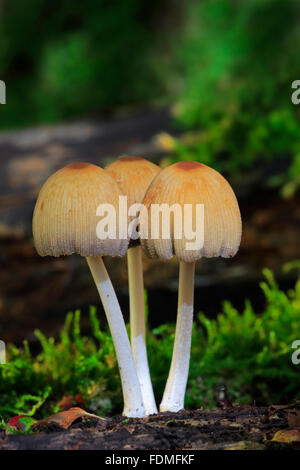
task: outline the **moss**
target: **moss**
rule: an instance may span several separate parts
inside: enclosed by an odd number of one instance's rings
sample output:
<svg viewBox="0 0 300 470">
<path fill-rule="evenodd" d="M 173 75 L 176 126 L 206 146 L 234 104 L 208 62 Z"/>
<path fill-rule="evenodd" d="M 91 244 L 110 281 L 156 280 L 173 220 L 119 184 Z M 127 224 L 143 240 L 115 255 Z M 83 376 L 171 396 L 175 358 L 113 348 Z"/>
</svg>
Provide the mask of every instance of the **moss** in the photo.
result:
<svg viewBox="0 0 300 470">
<path fill-rule="evenodd" d="M 300 280 L 296 283 L 295 288 L 286 293 L 279 289 L 270 270 L 264 270 L 265 281 L 260 284 L 266 299 L 265 311 L 260 316 L 254 312 L 250 302 L 246 301 L 244 310 L 241 314 L 228 302 L 224 302 L 223 310 L 214 321 L 199 313 L 193 332 L 190 372 L 186 400 L 186 408 L 214 407 L 222 400 L 222 393 L 228 396 L 223 397 L 235 403 L 252 403 L 261 404 L 280 403 L 295 399 L 299 396 L 300 384 L 299 366 L 292 364 L 292 344 L 295 339 L 300 339 Z M 121 412 L 122 398 L 118 370 L 110 332 L 101 330 L 95 307 L 90 308 L 90 320 L 93 333 L 91 337 L 82 336 L 80 330 L 80 311 L 67 315 L 63 329 L 58 339 L 48 338 L 39 331 L 34 332 L 41 343 L 42 350 L 36 357 L 32 356 L 26 342 L 22 348 L 8 346 L 8 363 L 0 367 L 0 415 L 5 419 L 18 414 L 25 414 L 40 418 L 60 410 L 59 403 L 63 396 L 80 396 L 85 409 L 103 416 Z M 162 325 L 148 333 L 147 340 L 154 387 L 158 400 L 162 396 L 171 358 L 175 325 Z"/>
</svg>

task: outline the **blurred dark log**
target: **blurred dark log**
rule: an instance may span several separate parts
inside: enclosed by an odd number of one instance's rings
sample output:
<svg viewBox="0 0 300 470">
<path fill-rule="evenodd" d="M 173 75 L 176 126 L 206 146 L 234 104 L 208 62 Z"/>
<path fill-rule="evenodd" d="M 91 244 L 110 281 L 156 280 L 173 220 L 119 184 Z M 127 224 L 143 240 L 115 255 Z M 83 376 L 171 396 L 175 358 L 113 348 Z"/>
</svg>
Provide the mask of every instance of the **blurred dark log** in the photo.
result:
<svg viewBox="0 0 300 470">
<path fill-rule="evenodd" d="M 103 166 L 108 159 L 124 154 L 151 157 L 160 152 L 159 148 L 152 141 L 153 136 L 159 132 L 166 130 L 170 127 L 170 118 L 168 110 L 145 112 L 131 117 L 121 118 L 108 122 L 80 122 L 50 127 L 44 127 L 16 132 L 12 132 L 0 135 L 0 237 L 19 237 L 31 235 L 31 219 L 34 202 L 40 187 L 49 175 L 69 163 L 76 161 L 86 161 Z"/>
<path fill-rule="evenodd" d="M 66 312 L 79 307 L 83 313 L 82 325 L 84 332 L 89 323 L 87 313 L 90 303 L 98 306 L 102 324 L 105 320 L 96 290 L 91 279 L 85 260 L 78 256 L 63 257 L 56 259 L 48 257 L 42 258 L 36 254 L 31 238 L 20 238 L 0 239 L 0 338 L 6 341 L 21 342 L 25 337 L 30 341 L 34 340 L 32 332 L 37 327 L 48 333 L 56 335 L 61 328 Z M 240 202 L 244 225 L 242 243 L 238 255 L 232 259 L 204 259 L 197 264 L 196 278 L 195 311 L 201 310 L 211 317 L 215 317 L 220 310 L 222 300 L 229 298 L 238 309 L 243 308 L 245 298 L 250 298 L 257 311 L 262 311 L 264 299 L 258 284 L 263 266 L 274 270 L 282 287 L 286 289 L 293 286 L 296 273 L 291 273 L 290 277 L 283 276 L 280 268 L 284 262 L 300 258 L 300 198 L 284 202 L 273 195 L 263 195 L 263 202 L 257 199 Z M 176 257 L 167 262 L 144 258 L 145 286 L 149 291 L 150 323 L 152 327 L 160 323 L 175 320 L 178 267 Z M 106 258 L 106 263 L 126 318 L 128 318 L 128 298 L 126 258 Z"/>
<path fill-rule="evenodd" d="M 33 330 L 38 327 L 47 333 L 56 335 L 60 329 L 67 311 L 79 308 L 83 311 L 82 329 L 89 328 L 87 312 L 89 304 L 97 304 L 101 316 L 102 311 L 97 293 L 84 260 L 77 256 L 56 259 L 39 257 L 34 250 L 31 235 L 31 223 L 33 206 L 40 186 L 51 173 L 69 162 L 82 160 L 104 165 L 107 158 L 123 154 L 139 155 L 159 159 L 160 150 L 153 141 L 153 136 L 170 127 L 168 111 L 152 111 L 138 116 L 123 118 L 107 123 L 80 123 L 29 130 L 0 135 L 0 339 L 19 343 L 25 338 L 34 342 Z M 214 318 L 221 309 L 221 300 L 230 299 L 238 309 L 242 309 L 246 298 L 250 298 L 258 312 L 263 309 L 264 298 L 258 286 L 263 266 L 274 270 L 284 289 L 293 286 L 296 273 L 284 278 L 279 269 L 284 262 L 300 258 L 300 197 L 283 201 L 276 192 L 251 183 L 245 191 L 246 185 L 236 187 L 243 220 L 243 237 L 238 255 L 232 259 L 205 259 L 197 264 L 195 306 L 196 311 L 201 310 Z M 175 321 L 178 266 L 175 258 L 167 262 L 151 260 L 144 257 L 145 285 L 149 291 L 150 325 L 155 327 L 159 322 Z M 126 259 L 107 259 L 106 263 L 126 318 L 128 318 L 128 297 Z"/>
<path fill-rule="evenodd" d="M 0 431 L 0 450 L 52 450 L 56 449 L 73 450 L 148 450 L 251 450 L 295 450 L 300 448 L 300 429 L 289 423 L 289 414 L 297 412 L 297 407 L 291 406 L 282 406 L 258 407 L 252 406 L 228 407 L 223 409 L 209 410 L 181 411 L 177 413 L 161 413 L 142 419 L 128 419 L 118 416 L 96 423 L 92 421 L 76 421 L 67 431 L 56 425 L 36 434 L 19 435 L 6 435 L 4 431 Z M 147 454 L 142 456 L 147 459 Z"/>
</svg>

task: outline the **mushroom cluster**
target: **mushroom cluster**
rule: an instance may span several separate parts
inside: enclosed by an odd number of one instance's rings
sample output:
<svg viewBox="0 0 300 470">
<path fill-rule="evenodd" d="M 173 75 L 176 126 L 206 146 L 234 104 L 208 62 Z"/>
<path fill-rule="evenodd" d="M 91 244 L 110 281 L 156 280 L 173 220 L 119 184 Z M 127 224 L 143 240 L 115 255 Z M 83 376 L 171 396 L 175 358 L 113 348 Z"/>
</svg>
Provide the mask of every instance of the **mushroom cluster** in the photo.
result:
<svg viewBox="0 0 300 470">
<path fill-rule="evenodd" d="M 179 261 L 178 311 L 171 367 L 159 411 L 178 411 L 184 407 L 184 398 L 188 376 L 193 315 L 194 280 L 195 262 L 203 257 L 233 257 L 238 250 L 241 238 L 241 218 L 237 201 L 231 186 L 218 172 L 203 164 L 195 162 L 180 162 L 163 169 L 145 159 L 137 157 L 122 157 L 104 168 L 88 163 L 74 163 L 66 166 L 49 177 L 40 190 L 33 215 L 33 234 L 36 250 L 40 256 L 59 256 L 75 254 L 85 257 L 101 299 L 113 340 L 119 368 L 124 400 L 124 415 L 128 417 L 141 417 L 157 413 L 147 357 L 142 256 L 142 248 L 149 256 L 167 260 L 176 255 Z M 127 254 L 130 306 L 130 342 L 116 294 L 101 256 L 123 256 Z M 100 237 L 98 232 L 99 216 L 103 216 L 107 206 L 114 208 L 114 230 Z M 128 211 L 124 214 L 120 207 L 121 198 L 126 198 Z M 166 218 L 158 212 L 163 207 L 171 208 Z M 191 232 L 197 242 L 191 243 Z M 178 223 L 182 230 L 178 236 Z"/>
</svg>

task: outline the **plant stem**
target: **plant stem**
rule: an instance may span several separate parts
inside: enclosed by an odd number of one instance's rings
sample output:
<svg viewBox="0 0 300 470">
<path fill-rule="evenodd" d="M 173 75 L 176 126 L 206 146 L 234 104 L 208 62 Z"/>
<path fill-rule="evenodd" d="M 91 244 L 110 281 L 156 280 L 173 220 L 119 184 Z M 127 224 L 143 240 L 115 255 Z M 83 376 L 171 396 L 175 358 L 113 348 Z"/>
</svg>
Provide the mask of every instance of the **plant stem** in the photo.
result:
<svg viewBox="0 0 300 470">
<path fill-rule="evenodd" d="M 138 377 L 141 388 L 146 415 L 157 414 L 157 410 L 151 380 L 147 356 L 146 339 L 144 296 L 143 272 L 142 261 L 142 249 L 140 245 L 139 246 L 131 247 L 127 252 L 129 286 L 130 306 L 130 316 L 131 344 L 133 357 L 136 367 Z"/>
<path fill-rule="evenodd" d="M 184 408 L 184 399 L 189 369 L 190 353 L 193 318 L 194 286 L 194 279 L 195 263 L 187 263 L 180 260 L 179 271 L 178 309 L 174 345 L 171 366 L 162 401 L 160 405 L 160 411 L 169 411 L 176 412 Z"/>
<path fill-rule="evenodd" d="M 128 337 L 124 321 L 118 301 L 113 287 L 107 272 L 101 256 L 90 256 L 86 258 L 94 280 L 101 298 L 111 332 L 119 367 L 122 385 L 124 401 L 124 409 L 123 414 L 128 417 L 145 417 L 145 410 L 143 404 L 141 389 L 139 383 L 131 351 Z"/>
</svg>

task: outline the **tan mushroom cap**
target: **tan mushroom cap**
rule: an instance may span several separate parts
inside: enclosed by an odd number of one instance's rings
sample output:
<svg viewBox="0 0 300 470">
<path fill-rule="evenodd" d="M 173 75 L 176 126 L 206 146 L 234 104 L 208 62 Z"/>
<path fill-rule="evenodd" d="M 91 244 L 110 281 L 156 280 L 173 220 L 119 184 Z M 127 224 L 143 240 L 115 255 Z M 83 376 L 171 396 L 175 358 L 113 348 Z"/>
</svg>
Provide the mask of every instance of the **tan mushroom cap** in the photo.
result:
<svg viewBox="0 0 300 470">
<path fill-rule="evenodd" d="M 141 157 L 122 157 L 107 166 L 105 170 L 114 178 L 118 185 L 122 194 L 127 196 L 128 207 L 136 203 L 141 203 L 150 184 L 157 174 L 161 171 L 160 167 Z"/>
<path fill-rule="evenodd" d="M 171 216 L 171 239 L 151 239 L 150 229 L 148 239 L 143 239 L 142 244 L 150 257 L 158 257 L 164 259 L 169 259 L 175 254 L 181 261 L 192 262 L 202 257 L 233 257 L 238 250 L 241 239 L 242 227 L 239 207 L 234 193 L 230 185 L 222 175 L 213 169 L 201 163 L 184 161 L 176 163 L 162 170 L 150 186 L 144 198 L 143 203 L 147 207 L 146 214 L 142 212 L 140 218 L 141 225 L 147 226 L 147 213 L 149 229 L 151 222 L 151 212 L 150 208 L 152 204 L 161 204 L 165 203 L 171 206 L 176 203 L 183 207 L 184 204 L 193 204 L 193 217 L 192 226 L 194 231 L 196 226 L 196 215 L 195 204 L 204 204 L 204 243 L 202 248 L 198 250 L 186 250 L 186 243 L 190 241 L 184 237 L 184 230 L 182 239 L 174 239 L 174 220 Z"/>
<path fill-rule="evenodd" d="M 79 162 L 68 165 L 58 171 L 48 178 L 41 189 L 36 204 L 33 217 L 33 232 L 34 242 L 38 253 L 42 256 L 50 255 L 55 257 L 77 253 L 83 256 L 99 255 L 122 256 L 127 252 L 128 240 L 112 239 L 100 240 L 96 234 L 96 228 L 100 219 L 96 214 L 97 207 L 101 204 L 111 204 L 115 207 L 118 221 L 118 213 L 120 192 L 117 184 L 111 176 L 101 168 L 92 164 Z"/>
</svg>

